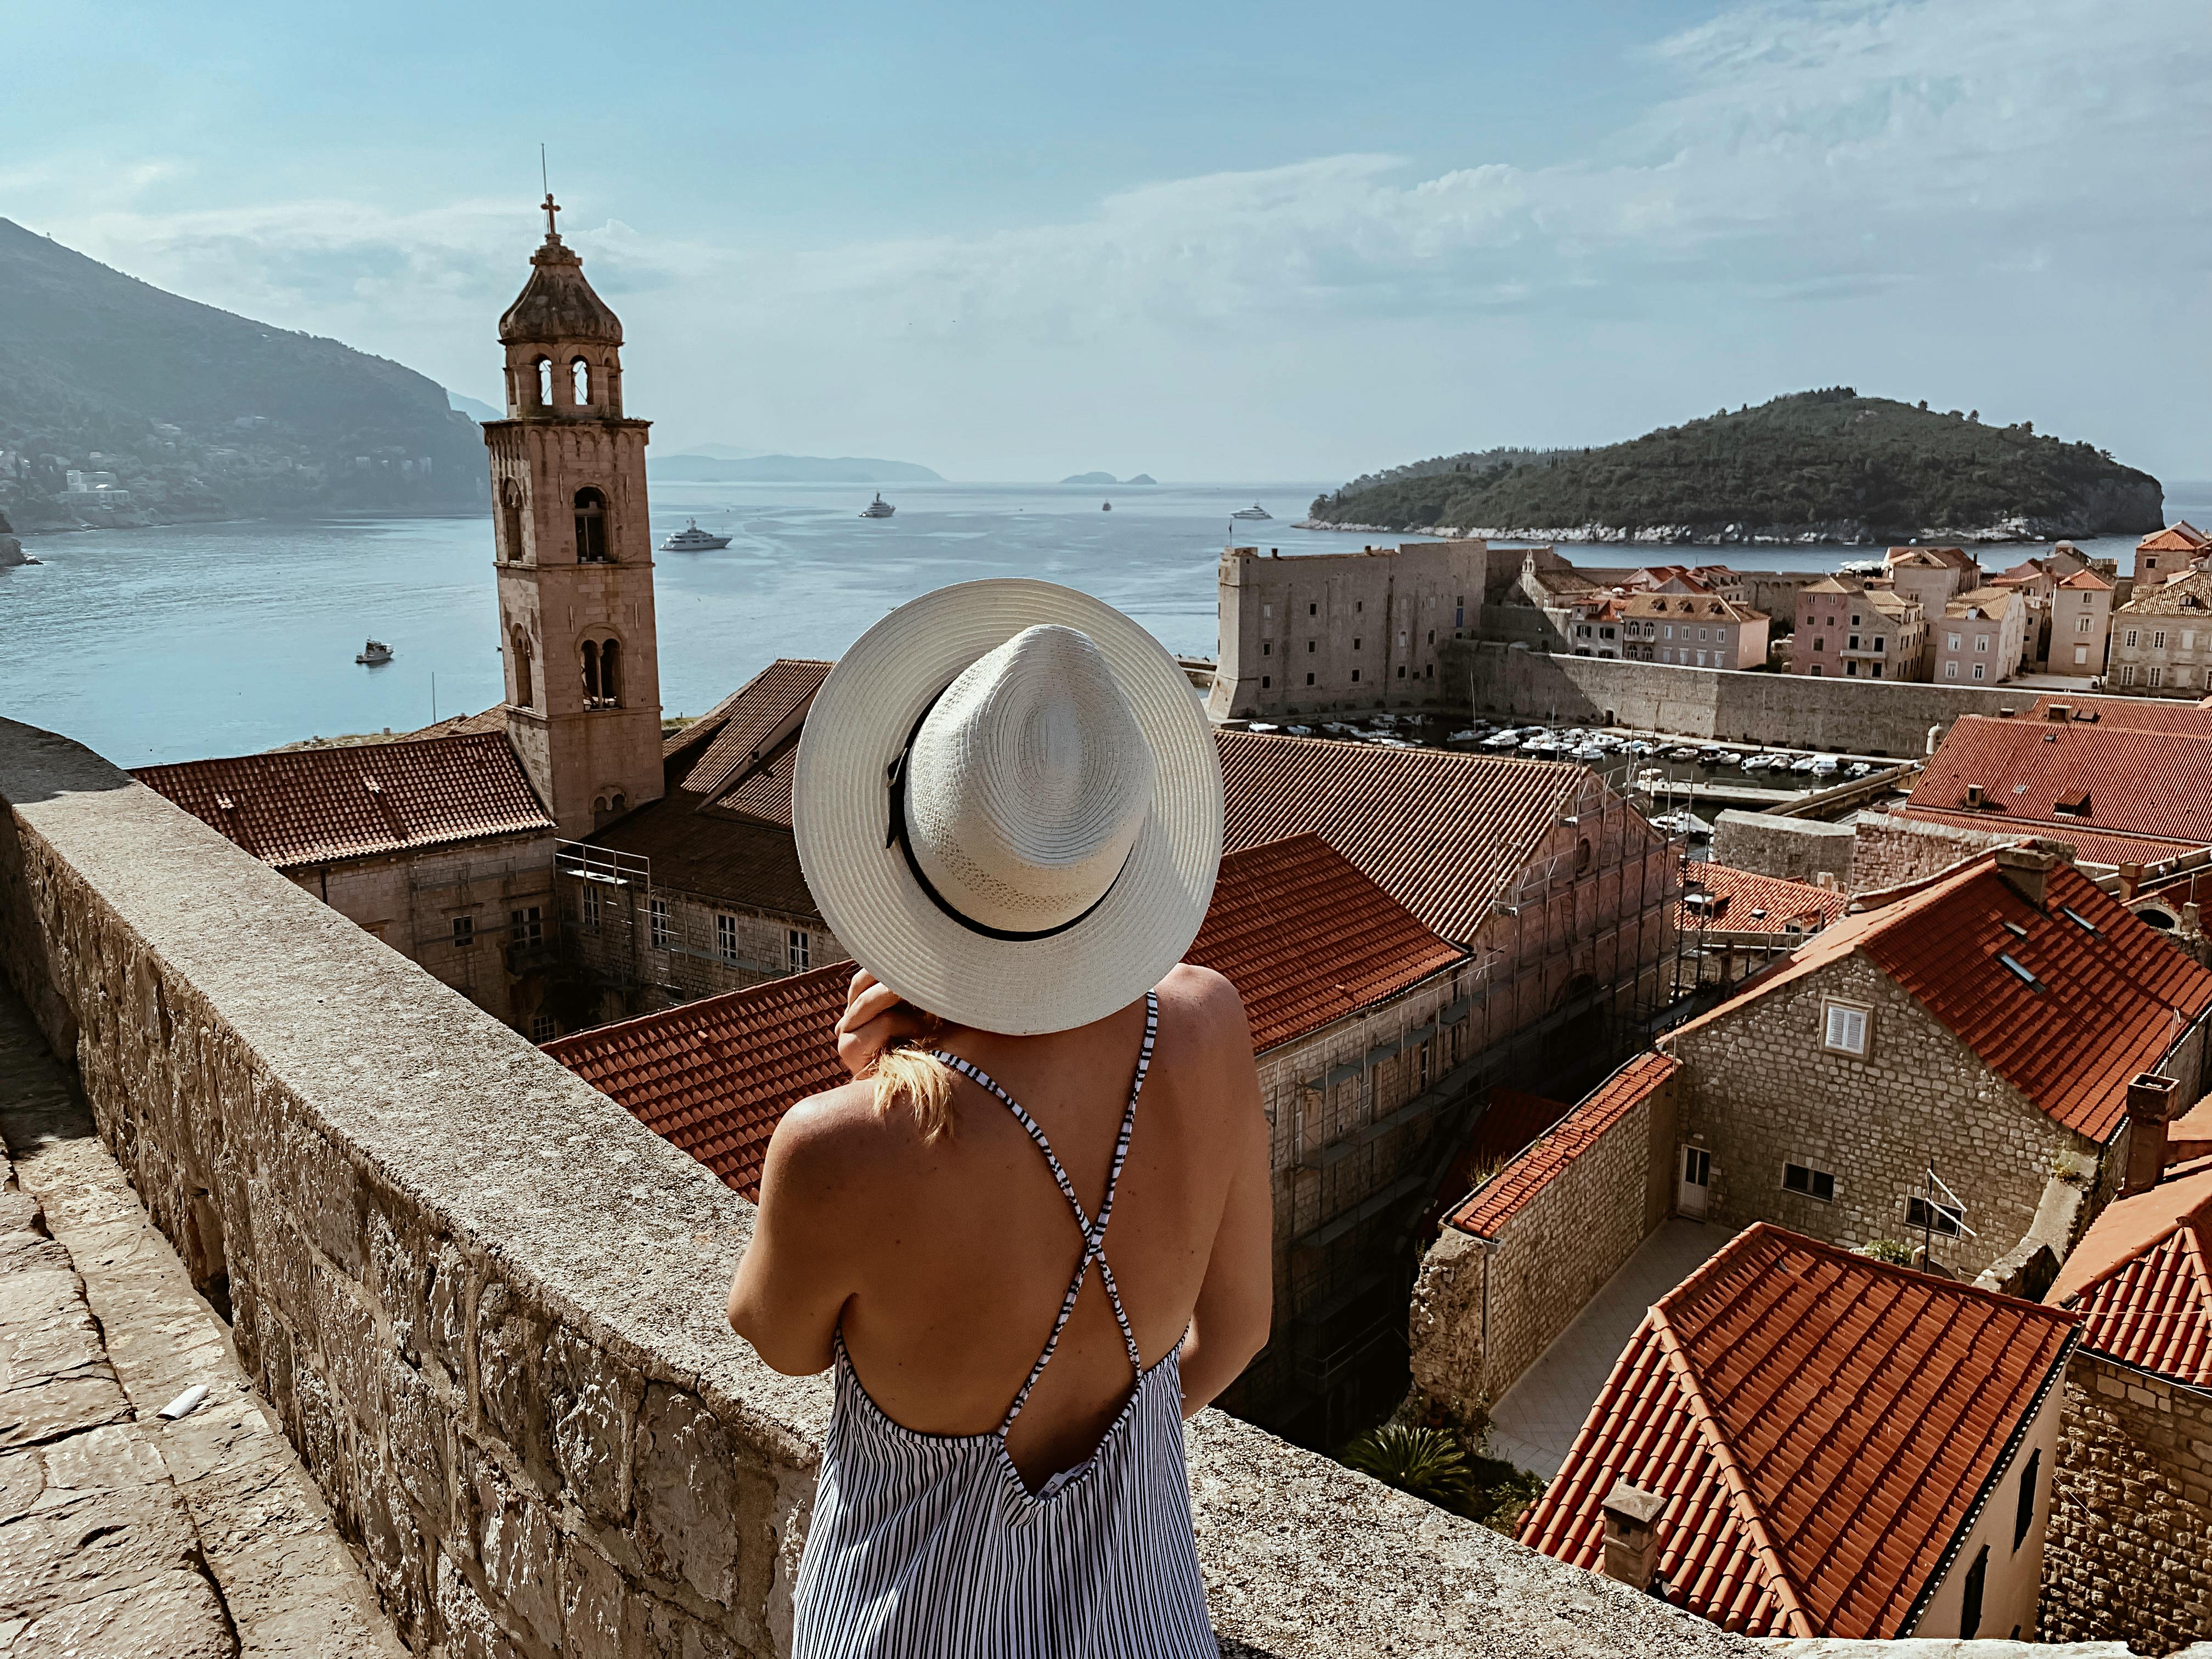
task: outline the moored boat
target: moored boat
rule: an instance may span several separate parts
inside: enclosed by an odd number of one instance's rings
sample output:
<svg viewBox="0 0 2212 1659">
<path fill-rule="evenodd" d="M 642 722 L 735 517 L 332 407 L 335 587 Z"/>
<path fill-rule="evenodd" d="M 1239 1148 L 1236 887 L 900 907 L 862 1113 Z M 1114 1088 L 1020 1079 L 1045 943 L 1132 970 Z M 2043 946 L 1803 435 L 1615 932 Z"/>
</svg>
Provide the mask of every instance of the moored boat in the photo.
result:
<svg viewBox="0 0 2212 1659">
<path fill-rule="evenodd" d="M 370 638 L 355 660 L 357 665 L 377 665 L 387 663 L 392 659 L 394 653 L 387 644 Z"/>
<path fill-rule="evenodd" d="M 695 519 L 688 521 L 686 529 L 672 533 L 659 545 L 661 551 L 689 551 L 717 550 L 728 547 L 731 540 L 729 536 L 719 536 L 700 530 Z"/>
<path fill-rule="evenodd" d="M 872 504 L 862 511 L 860 516 L 865 519 L 887 519 L 892 516 L 896 509 L 892 505 L 885 502 L 878 491 Z"/>
</svg>

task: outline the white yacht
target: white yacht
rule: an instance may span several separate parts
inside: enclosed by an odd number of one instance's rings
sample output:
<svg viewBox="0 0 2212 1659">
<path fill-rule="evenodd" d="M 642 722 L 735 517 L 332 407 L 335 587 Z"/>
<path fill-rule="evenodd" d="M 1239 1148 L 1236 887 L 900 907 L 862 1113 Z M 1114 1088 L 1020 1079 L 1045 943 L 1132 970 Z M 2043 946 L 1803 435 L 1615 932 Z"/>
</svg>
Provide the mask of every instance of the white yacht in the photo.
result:
<svg viewBox="0 0 2212 1659">
<path fill-rule="evenodd" d="M 1256 521 L 1272 520 L 1272 515 L 1255 502 L 1251 507 L 1236 511 L 1231 515 L 1233 520 Z"/>
<path fill-rule="evenodd" d="M 896 510 L 893 506 L 885 502 L 878 491 L 872 504 L 862 511 L 860 516 L 865 519 L 887 519 L 892 516 Z"/>
<path fill-rule="evenodd" d="M 688 521 L 686 529 L 672 533 L 660 545 L 659 550 L 672 552 L 711 550 L 727 547 L 732 540 L 729 536 L 720 536 L 699 530 L 695 519 Z"/>
<path fill-rule="evenodd" d="M 356 655 L 356 661 L 357 665 L 377 665 L 387 663 L 392 659 L 394 653 L 387 644 L 369 638 L 362 652 Z"/>
</svg>

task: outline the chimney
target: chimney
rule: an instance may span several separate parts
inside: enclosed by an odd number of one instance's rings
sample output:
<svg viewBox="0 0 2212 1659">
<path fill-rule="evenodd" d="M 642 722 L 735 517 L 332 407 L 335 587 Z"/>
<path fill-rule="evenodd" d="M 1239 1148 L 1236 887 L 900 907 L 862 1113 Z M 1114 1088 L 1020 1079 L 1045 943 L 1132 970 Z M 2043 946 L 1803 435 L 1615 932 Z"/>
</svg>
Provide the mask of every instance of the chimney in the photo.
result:
<svg viewBox="0 0 2212 1659">
<path fill-rule="evenodd" d="M 1971 808 L 1981 808 L 1985 803 L 1986 792 L 1984 786 L 1978 783 L 1969 783 L 1966 788 L 1965 805 Z"/>
<path fill-rule="evenodd" d="M 2052 703 L 2046 707 L 2046 720 L 2056 722 L 2069 721 L 2073 712 L 2071 705 L 2062 703 Z"/>
<path fill-rule="evenodd" d="M 2032 904 L 2039 908 L 2044 905 L 2048 875 L 2059 861 L 2057 854 L 2027 847 L 1999 848 L 1995 855 L 1995 865 L 2002 878 Z"/>
<path fill-rule="evenodd" d="M 1647 1591 L 1657 1576 L 1662 1531 L 1661 1521 L 1668 1500 L 1665 1497 L 1636 1487 L 1625 1480 L 1619 1480 L 1602 1503 L 1604 1521 L 1603 1573 L 1639 1592 Z"/>
<path fill-rule="evenodd" d="M 2128 1132 L 2124 1173 L 2118 1197 L 2126 1198 L 2150 1190 L 2159 1183 L 2166 1164 L 2168 1115 L 2178 1085 L 2174 1079 L 2146 1072 L 2132 1079 L 2127 1087 L 2124 1109 Z M 1608 1506 L 1607 1549 L 1611 1548 L 1611 1511 Z"/>
<path fill-rule="evenodd" d="M 1825 890 L 1832 891 L 1840 890 L 1840 883 L 1835 872 L 1821 871 L 1814 875 L 1814 884 Z"/>
<path fill-rule="evenodd" d="M 2119 887 L 2118 897 L 2124 902 L 2132 900 L 2142 884 L 2144 866 L 2139 862 L 2123 861 L 2117 867 Z"/>
</svg>

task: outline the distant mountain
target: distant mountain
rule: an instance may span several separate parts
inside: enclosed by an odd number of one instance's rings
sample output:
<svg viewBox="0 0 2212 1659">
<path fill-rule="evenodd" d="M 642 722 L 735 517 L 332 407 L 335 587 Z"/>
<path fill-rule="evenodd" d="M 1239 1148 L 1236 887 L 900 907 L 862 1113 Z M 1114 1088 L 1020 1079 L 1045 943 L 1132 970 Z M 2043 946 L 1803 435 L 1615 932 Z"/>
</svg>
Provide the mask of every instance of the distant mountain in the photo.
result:
<svg viewBox="0 0 2212 1659">
<path fill-rule="evenodd" d="M 2089 446 L 2035 434 L 2030 426 L 1984 427 L 1975 412 L 1939 412 L 1838 387 L 1781 397 L 1759 407 L 1715 415 L 1600 449 L 1489 453 L 1425 463 L 1358 481 L 1312 503 L 1315 522 L 1376 529 L 1571 540 L 1753 542 L 2042 539 L 2142 532 L 2162 525 L 2162 490 L 2158 480 Z"/>
<path fill-rule="evenodd" d="M 648 459 L 648 477 L 661 479 L 696 482 L 841 483 L 872 484 L 945 481 L 934 471 L 915 464 L 867 458 L 827 458 L 770 454 L 733 459 L 699 454 L 683 454 Z"/>
<path fill-rule="evenodd" d="M 1130 486 L 1156 486 L 1158 481 L 1147 474 L 1140 473 L 1133 476 L 1122 482 Z"/>
<path fill-rule="evenodd" d="M 717 459 L 749 459 L 763 456 L 770 453 L 756 448 L 742 448 L 719 443 L 700 443 L 684 446 L 678 453 L 684 458 L 702 457 Z"/>
<path fill-rule="evenodd" d="M 1092 486 L 1112 485 L 1119 482 L 1111 472 L 1092 471 L 1066 477 L 1060 482 L 1064 485 L 1085 485 Z"/>
<path fill-rule="evenodd" d="M 283 330 L 167 293 L 0 218 L 0 506 L 22 530 L 289 512 L 466 510 L 487 499 L 485 452 L 477 422 L 451 407 L 445 390 L 419 373 L 328 339 Z M 112 489 L 69 490 L 70 471 L 113 480 Z"/>
<path fill-rule="evenodd" d="M 483 402 L 448 390 L 447 395 L 451 407 L 480 422 L 506 419 L 505 411 Z"/>
</svg>

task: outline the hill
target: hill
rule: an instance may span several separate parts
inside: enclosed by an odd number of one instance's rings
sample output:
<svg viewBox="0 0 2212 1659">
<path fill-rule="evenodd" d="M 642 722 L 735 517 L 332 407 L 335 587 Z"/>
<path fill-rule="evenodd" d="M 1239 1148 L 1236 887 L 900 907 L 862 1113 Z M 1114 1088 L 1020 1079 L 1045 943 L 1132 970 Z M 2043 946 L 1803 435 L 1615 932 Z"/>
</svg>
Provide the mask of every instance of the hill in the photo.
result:
<svg viewBox="0 0 2212 1659">
<path fill-rule="evenodd" d="M 87 522 L 139 523 L 283 512 L 462 510 L 485 500 L 487 475 L 480 430 L 434 381 L 403 366 L 321 337 L 283 330 L 170 294 L 0 218 L 0 504 L 22 529 L 64 527 Z M 69 471 L 112 475 L 114 492 L 70 495 Z"/>
<path fill-rule="evenodd" d="M 694 453 L 648 459 L 648 477 L 674 481 L 718 482 L 887 483 L 945 481 L 936 471 L 916 464 L 867 458 L 827 458 L 771 454 L 731 460 Z"/>
<path fill-rule="evenodd" d="M 1784 396 L 1760 406 L 1715 415 L 1602 448 L 1547 452 L 1497 451 L 1429 461 L 1365 478 L 1313 502 L 1313 522 L 1363 528 L 1568 540 L 1742 542 L 2043 539 L 2142 532 L 2161 525 L 2162 490 L 2157 480 L 2088 446 L 2034 434 L 2030 426 L 1985 427 L 1973 413 L 1942 413 L 1840 387 Z"/>
</svg>

